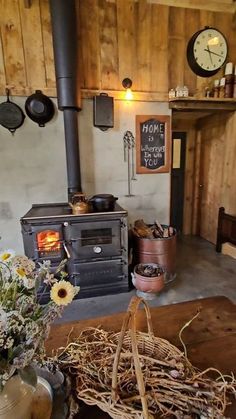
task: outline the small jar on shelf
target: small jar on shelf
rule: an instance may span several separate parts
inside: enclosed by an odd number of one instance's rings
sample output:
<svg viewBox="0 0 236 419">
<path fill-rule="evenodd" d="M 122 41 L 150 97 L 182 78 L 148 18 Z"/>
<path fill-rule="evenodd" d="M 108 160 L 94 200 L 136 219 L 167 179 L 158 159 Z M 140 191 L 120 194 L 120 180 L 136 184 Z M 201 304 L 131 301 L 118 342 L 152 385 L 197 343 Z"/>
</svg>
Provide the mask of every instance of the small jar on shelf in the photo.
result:
<svg viewBox="0 0 236 419">
<path fill-rule="evenodd" d="M 224 98 L 225 96 L 225 77 L 223 77 L 220 79 L 219 94 L 219 98 Z"/>
<path fill-rule="evenodd" d="M 169 90 L 169 99 L 172 99 L 176 97 L 175 91 L 173 88 Z"/>
<path fill-rule="evenodd" d="M 183 86 L 182 93 L 183 97 L 188 97 L 189 95 L 189 90 L 187 86 Z"/>
<path fill-rule="evenodd" d="M 218 98 L 219 96 L 219 89 L 220 83 L 219 79 L 215 79 L 217 80 L 214 80 L 213 95 L 214 98 Z"/>
<path fill-rule="evenodd" d="M 233 94 L 233 98 L 235 98 L 236 100 L 236 67 L 235 65 L 234 76 L 234 85 Z"/>
<path fill-rule="evenodd" d="M 233 68 L 233 64 L 234 63 L 230 62 L 226 64 L 225 71 L 225 93 L 224 97 L 227 98 L 231 98 L 233 97 L 234 87 L 234 79 Z"/>
</svg>

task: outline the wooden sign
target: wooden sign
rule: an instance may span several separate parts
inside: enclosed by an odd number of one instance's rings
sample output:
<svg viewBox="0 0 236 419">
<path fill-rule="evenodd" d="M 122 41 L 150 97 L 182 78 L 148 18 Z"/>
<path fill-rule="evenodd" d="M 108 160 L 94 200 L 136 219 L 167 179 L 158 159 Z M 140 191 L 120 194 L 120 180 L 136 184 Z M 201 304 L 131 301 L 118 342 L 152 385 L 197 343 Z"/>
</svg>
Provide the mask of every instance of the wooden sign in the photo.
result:
<svg viewBox="0 0 236 419">
<path fill-rule="evenodd" d="M 170 168 L 170 116 L 154 116 L 136 115 L 136 173 L 141 174 L 158 173 L 169 172 Z"/>
</svg>

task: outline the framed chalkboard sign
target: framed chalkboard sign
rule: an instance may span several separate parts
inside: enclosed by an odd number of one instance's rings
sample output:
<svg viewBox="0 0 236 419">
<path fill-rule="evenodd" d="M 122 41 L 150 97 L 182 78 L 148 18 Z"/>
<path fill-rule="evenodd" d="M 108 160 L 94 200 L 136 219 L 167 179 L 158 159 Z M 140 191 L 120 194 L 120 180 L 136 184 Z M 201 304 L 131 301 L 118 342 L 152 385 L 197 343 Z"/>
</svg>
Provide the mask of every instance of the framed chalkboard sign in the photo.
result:
<svg viewBox="0 0 236 419">
<path fill-rule="evenodd" d="M 139 174 L 158 173 L 169 172 L 170 168 L 170 116 L 156 116 L 136 115 L 136 172 Z"/>
</svg>

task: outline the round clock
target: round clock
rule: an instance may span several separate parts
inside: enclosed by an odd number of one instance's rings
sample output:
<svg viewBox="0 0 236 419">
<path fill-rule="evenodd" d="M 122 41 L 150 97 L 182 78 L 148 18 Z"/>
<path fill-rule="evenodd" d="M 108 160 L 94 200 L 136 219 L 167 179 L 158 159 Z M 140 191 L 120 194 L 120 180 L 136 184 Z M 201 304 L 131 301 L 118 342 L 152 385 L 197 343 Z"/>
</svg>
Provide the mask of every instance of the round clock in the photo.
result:
<svg viewBox="0 0 236 419">
<path fill-rule="evenodd" d="M 218 30 L 214 28 L 207 27 L 195 33 L 191 38 L 188 43 L 187 50 L 187 57 L 188 63 L 193 72 L 199 76 L 204 77 L 208 77 L 212 76 L 217 73 L 220 68 L 226 63 L 228 48 L 227 42 L 223 34 Z"/>
</svg>

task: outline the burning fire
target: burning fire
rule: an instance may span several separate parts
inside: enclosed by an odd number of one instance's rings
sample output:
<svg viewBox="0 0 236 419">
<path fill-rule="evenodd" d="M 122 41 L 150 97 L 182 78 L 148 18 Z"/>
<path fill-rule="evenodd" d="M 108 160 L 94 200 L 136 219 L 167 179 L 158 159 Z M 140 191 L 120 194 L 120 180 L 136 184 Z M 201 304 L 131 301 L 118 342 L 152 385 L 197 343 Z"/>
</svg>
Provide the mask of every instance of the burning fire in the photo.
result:
<svg viewBox="0 0 236 419">
<path fill-rule="evenodd" d="M 60 239 L 59 232 L 51 230 L 46 230 L 37 234 L 37 240 L 38 248 L 40 252 L 49 252 L 60 251 Z"/>
</svg>

